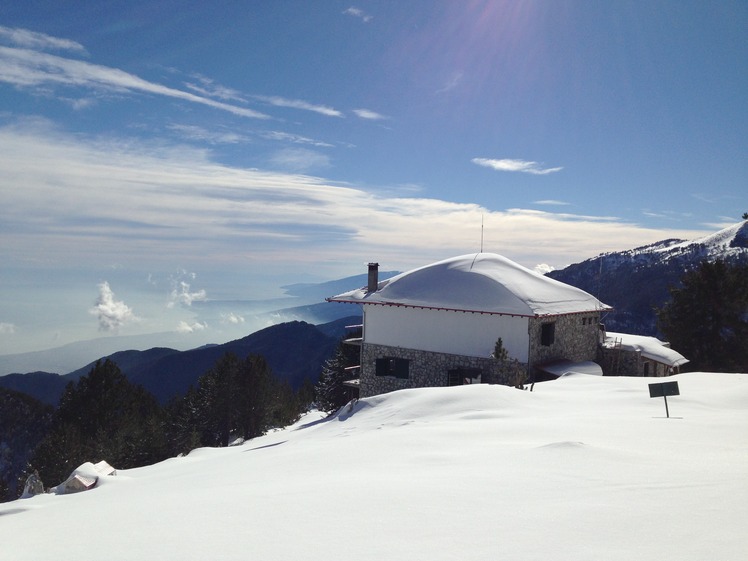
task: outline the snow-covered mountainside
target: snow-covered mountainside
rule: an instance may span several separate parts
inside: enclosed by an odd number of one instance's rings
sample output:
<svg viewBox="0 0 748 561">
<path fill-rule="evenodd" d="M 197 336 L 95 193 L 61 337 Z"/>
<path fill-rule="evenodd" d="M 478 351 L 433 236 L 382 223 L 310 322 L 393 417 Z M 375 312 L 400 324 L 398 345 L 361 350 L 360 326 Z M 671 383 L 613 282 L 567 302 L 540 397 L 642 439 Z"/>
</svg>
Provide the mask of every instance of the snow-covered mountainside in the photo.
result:
<svg viewBox="0 0 748 561">
<path fill-rule="evenodd" d="M 670 418 L 666 418 L 663 398 L 649 398 L 648 384 L 662 382 L 658 379 L 575 375 L 536 385 L 533 392 L 487 385 L 407 390 L 360 400 L 326 421 L 312 413 L 297 425 L 227 449 L 200 449 L 149 467 L 119 471 L 116 476 L 102 476 L 94 489 L 71 495 L 45 494 L 0 505 L 0 558 L 16 561 L 159 559 L 165 561 L 261 559 L 265 561 L 352 559 L 360 560 L 447 560 L 664 561 L 743 560 L 748 549 L 748 459 L 744 444 L 748 426 L 748 374 L 688 373 L 669 378 L 680 385 L 680 395 L 668 398 Z"/>
<path fill-rule="evenodd" d="M 744 221 L 709 235 L 693 240 L 666 240 L 638 248 L 617 253 L 607 253 L 601 255 L 608 257 L 619 255 L 623 258 L 628 258 L 641 261 L 658 261 L 685 260 L 690 262 L 695 259 L 700 261 L 705 259 L 710 260 L 720 259 L 731 261 L 745 259 L 748 255 L 748 221 Z"/>
<path fill-rule="evenodd" d="M 548 276 L 587 291 L 615 309 L 605 317 L 606 327 L 610 330 L 645 335 L 658 335 L 654 308 L 661 307 L 669 298 L 668 287 L 677 286 L 685 272 L 693 269 L 705 260 L 712 261 L 720 259 L 730 263 L 748 263 L 748 221 L 744 221 L 710 235 L 690 241 L 669 239 L 645 246 L 625 251 L 605 253 L 577 264 L 548 273 Z"/>
</svg>

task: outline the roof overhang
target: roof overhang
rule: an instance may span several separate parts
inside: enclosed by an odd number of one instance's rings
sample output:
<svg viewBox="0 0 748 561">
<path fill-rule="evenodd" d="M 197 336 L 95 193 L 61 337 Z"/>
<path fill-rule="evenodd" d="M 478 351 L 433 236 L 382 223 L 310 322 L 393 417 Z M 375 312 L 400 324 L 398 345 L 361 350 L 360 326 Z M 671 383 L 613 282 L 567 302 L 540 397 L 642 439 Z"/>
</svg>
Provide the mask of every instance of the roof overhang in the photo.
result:
<svg viewBox="0 0 748 561">
<path fill-rule="evenodd" d="M 352 304 L 420 309 L 476 314 L 505 316 L 516 317 L 539 318 L 564 316 L 571 315 L 579 315 L 613 310 L 613 308 L 607 305 L 603 305 L 594 309 L 565 312 L 542 314 L 525 314 L 506 312 L 492 311 L 473 309 L 466 309 L 453 307 L 431 306 L 406 303 L 379 301 L 353 300 L 336 297 L 325 298 L 326 302 Z"/>
</svg>

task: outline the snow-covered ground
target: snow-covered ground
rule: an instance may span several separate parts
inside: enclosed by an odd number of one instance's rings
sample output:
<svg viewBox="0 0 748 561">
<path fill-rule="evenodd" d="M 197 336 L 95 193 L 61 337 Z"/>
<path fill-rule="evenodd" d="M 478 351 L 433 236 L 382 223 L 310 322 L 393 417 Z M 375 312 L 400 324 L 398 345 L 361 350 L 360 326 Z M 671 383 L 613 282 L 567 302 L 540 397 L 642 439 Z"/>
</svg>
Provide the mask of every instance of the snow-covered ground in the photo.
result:
<svg viewBox="0 0 748 561">
<path fill-rule="evenodd" d="M 666 419 L 663 398 L 650 399 L 647 384 L 664 380 L 576 375 L 536 385 L 534 392 L 486 385 L 410 390 L 364 399 L 327 421 L 312 413 L 295 426 L 228 449 L 197 449 L 187 456 L 105 477 L 95 489 L 73 495 L 43 495 L 0 505 L 0 559 L 9 561 L 80 560 L 338 560 L 446 560 L 743 561 L 748 545 L 748 375 L 691 373 L 669 378 L 679 382 L 681 396 L 669 397 L 671 419 Z"/>
</svg>

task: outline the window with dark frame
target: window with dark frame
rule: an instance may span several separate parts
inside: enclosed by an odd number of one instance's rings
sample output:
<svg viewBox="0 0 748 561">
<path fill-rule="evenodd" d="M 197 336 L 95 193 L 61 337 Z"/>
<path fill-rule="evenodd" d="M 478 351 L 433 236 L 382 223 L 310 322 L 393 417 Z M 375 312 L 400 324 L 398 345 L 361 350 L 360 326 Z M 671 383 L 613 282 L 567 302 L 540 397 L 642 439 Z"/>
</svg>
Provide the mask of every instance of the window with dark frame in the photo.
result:
<svg viewBox="0 0 748 561">
<path fill-rule="evenodd" d="M 448 370 L 448 386 L 455 386 L 471 384 L 481 383 L 482 371 L 476 368 L 458 368 Z"/>
<path fill-rule="evenodd" d="M 540 340 L 542 346 L 550 346 L 554 344 L 555 338 L 555 322 L 548 323 L 541 324 L 541 342 Z"/>
<path fill-rule="evenodd" d="M 375 360 L 375 372 L 376 376 L 393 376 L 397 378 L 405 379 L 409 378 L 409 360 L 405 359 L 386 357 L 388 358 L 380 358 Z"/>
</svg>

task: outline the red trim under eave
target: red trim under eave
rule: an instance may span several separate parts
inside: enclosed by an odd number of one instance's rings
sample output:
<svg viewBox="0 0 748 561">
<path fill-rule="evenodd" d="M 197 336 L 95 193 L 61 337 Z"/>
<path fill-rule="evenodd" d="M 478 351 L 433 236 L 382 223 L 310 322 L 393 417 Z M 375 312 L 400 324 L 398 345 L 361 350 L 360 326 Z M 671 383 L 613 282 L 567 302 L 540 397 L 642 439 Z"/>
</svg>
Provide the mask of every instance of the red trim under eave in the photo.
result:
<svg viewBox="0 0 748 561">
<path fill-rule="evenodd" d="M 383 302 L 343 300 L 337 300 L 330 298 L 326 298 L 326 302 L 339 303 L 348 303 L 366 305 L 375 305 L 435 310 L 440 311 L 452 311 L 456 312 L 492 315 L 500 315 L 514 317 L 524 317 L 533 318 L 550 317 L 570 315 L 586 314 L 594 312 L 610 311 L 614 308 L 609 307 L 591 310 L 552 314 L 536 314 L 532 315 L 526 314 L 518 314 L 502 312 L 495 312 L 474 310 L 416 305 L 410 304 Z"/>
</svg>

